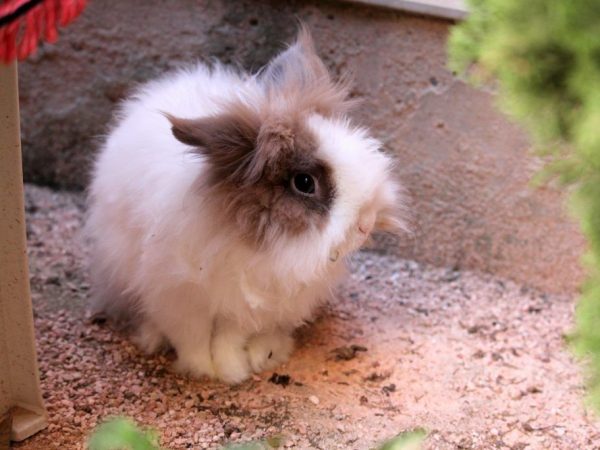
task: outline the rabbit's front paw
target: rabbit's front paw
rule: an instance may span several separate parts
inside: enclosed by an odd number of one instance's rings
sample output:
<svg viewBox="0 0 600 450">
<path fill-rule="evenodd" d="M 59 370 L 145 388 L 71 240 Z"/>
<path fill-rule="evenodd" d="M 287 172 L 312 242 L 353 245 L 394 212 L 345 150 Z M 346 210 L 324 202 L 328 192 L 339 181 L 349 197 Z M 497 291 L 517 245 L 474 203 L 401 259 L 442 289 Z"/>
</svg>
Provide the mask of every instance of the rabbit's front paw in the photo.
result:
<svg viewBox="0 0 600 450">
<path fill-rule="evenodd" d="M 166 341 L 163 335 L 154 324 L 145 319 L 140 325 L 134 333 L 132 337 L 133 342 L 145 353 L 150 355 L 156 352 L 166 345 Z"/>
<path fill-rule="evenodd" d="M 213 360 L 215 369 L 216 377 L 225 382 L 231 384 L 237 384 L 249 378 L 252 372 L 248 360 L 247 354 L 244 348 L 244 337 L 231 332 L 227 332 L 215 335 L 212 345 Z"/>
<path fill-rule="evenodd" d="M 196 378 L 206 376 L 213 378 L 215 375 L 213 364 L 209 353 L 199 352 L 188 352 L 184 353 L 178 353 L 178 357 L 174 367 L 177 372 L 191 375 Z"/>
<path fill-rule="evenodd" d="M 253 372 L 257 373 L 266 370 L 271 370 L 287 361 L 293 349 L 294 345 L 293 339 L 289 334 L 282 332 L 258 334 L 251 337 L 247 345 L 248 358 Z"/>
</svg>

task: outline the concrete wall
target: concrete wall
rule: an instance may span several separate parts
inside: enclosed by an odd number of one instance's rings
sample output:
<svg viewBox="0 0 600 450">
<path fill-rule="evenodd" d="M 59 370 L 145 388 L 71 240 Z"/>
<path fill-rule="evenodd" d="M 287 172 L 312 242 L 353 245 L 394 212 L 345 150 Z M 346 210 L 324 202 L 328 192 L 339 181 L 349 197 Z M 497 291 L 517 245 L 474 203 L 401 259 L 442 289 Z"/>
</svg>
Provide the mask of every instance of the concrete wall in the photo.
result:
<svg viewBox="0 0 600 450">
<path fill-rule="evenodd" d="M 21 94 L 25 179 L 64 188 L 84 188 L 90 159 L 110 119 L 113 108 L 132 86 L 185 62 L 216 57 L 254 70 L 262 65 L 294 36 L 297 16 L 312 28 L 318 50 L 334 74 L 353 72 L 356 83 L 352 94 L 365 100 L 354 115 L 359 122 L 369 125 L 399 161 L 398 171 L 410 194 L 414 233 L 397 243 L 379 239 L 378 248 L 434 264 L 471 268 L 497 273 L 525 283 L 554 291 L 574 291 L 582 275 L 577 263 L 584 244 L 574 225 L 565 217 L 562 197 L 549 189 L 532 190 L 527 183 L 540 164 L 536 159 L 528 156 L 529 144 L 522 133 L 494 110 L 492 95 L 467 87 L 445 69 L 445 43 L 451 23 L 377 8 L 333 1 L 135 0 L 98 0 L 91 2 L 82 17 L 62 33 L 59 44 L 46 47 L 21 67 Z"/>
</svg>

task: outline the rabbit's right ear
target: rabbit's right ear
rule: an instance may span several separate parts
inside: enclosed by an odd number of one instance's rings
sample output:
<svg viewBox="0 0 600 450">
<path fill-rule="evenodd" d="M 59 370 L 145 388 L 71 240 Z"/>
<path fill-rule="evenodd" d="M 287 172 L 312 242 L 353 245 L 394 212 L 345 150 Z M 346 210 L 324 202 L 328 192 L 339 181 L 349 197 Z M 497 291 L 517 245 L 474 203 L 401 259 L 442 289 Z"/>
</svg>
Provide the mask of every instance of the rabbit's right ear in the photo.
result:
<svg viewBox="0 0 600 450">
<path fill-rule="evenodd" d="M 259 80 L 264 87 L 268 92 L 307 88 L 316 83 L 330 83 L 331 79 L 325 66 L 315 51 L 313 40 L 306 26 L 301 25 L 295 42 L 284 51 L 274 58 L 259 74 Z"/>
</svg>

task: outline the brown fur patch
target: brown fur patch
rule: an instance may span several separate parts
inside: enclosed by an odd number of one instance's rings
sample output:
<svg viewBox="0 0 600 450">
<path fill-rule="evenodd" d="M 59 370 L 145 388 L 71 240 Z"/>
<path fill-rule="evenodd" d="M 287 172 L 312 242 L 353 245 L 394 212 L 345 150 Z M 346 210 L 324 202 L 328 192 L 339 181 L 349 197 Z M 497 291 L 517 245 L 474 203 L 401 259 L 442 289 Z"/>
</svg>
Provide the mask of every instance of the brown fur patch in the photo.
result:
<svg viewBox="0 0 600 450">
<path fill-rule="evenodd" d="M 182 119 L 167 115 L 172 125 L 172 131 L 175 137 L 182 142 L 194 147 L 198 153 L 207 157 L 213 170 L 206 182 L 211 186 L 230 181 L 243 184 L 250 184 L 256 181 L 261 175 L 263 168 L 257 164 L 261 162 L 253 157 L 260 127 L 260 120 L 256 112 L 241 103 L 229 105 L 225 114 L 197 119 Z"/>
<path fill-rule="evenodd" d="M 275 121 L 264 123 L 261 127 L 257 126 L 258 121 L 248 116 L 248 111 L 241 108 L 218 116 L 192 120 L 171 118 L 174 134 L 179 140 L 196 147 L 196 151 L 205 157 L 209 165 L 209 169 L 202 183 L 204 192 L 209 192 L 230 223 L 234 223 L 245 240 L 259 246 L 266 245 L 284 235 L 297 235 L 312 227 L 323 228 L 335 195 L 335 190 L 331 168 L 316 157 L 317 144 L 314 136 L 298 122 L 290 123 Z M 311 174 L 316 181 L 315 194 L 309 197 L 296 193 L 291 185 L 293 177 L 298 173 Z"/>
<path fill-rule="evenodd" d="M 230 223 L 234 223 L 244 238 L 256 245 L 265 245 L 284 235 L 297 235 L 313 227 L 321 229 L 327 220 L 335 195 L 332 169 L 316 157 L 317 144 L 316 139 L 303 123 L 310 114 L 317 113 L 325 116 L 342 115 L 351 104 L 347 100 L 348 84 L 333 83 L 323 63 L 316 54 L 312 40 L 306 28 L 302 27 L 295 43 L 277 57 L 257 75 L 265 96 L 258 104 L 250 106 L 241 101 L 225 105 L 221 115 L 196 119 L 181 119 L 167 116 L 171 122 L 174 136 L 179 140 L 196 148 L 207 160 L 209 167 L 201 182 L 202 187 L 209 190 L 220 211 L 224 213 Z M 314 196 L 304 196 L 295 191 L 291 185 L 294 175 L 299 173 L 310 174 L 316 181 Z"/>
</svg>

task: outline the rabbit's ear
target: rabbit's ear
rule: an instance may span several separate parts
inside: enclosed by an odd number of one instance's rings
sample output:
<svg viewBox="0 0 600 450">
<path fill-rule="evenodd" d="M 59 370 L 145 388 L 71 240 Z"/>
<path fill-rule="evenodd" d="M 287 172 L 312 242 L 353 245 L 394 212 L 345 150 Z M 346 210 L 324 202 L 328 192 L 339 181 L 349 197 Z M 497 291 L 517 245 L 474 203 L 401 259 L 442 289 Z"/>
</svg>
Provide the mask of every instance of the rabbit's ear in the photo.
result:
<svg viewBox="0 0 600 450">
<path fill-rule="evenodd" d="M 354 101 L 348 99 L 350 81 L 348 77 L 337 82 L 333 81 L 325 65 L 316 53 L 312 38 L 306 26 L 301 25 L 295 42 L 283 52 L 277 56 L 264 68 L 258 73 L 257 78 L 264 90 L 268 104 L 277 108 L 284 104 L 294 112 L 313 111 L 326 116 L 337 115 L 347 112 L 353 105 Z"/>
<path fill-rule="evenodd" d="M 252 183 L 260 177 L 262 170 L 259 159 L 254 157 L 257 139 L 260 128 L 260 121 L 258 115 L 252 110 L 241 105 L 234 105 L 222 114 L 194 119 L 184 119 L 166 115 L 172 126 L 172 132 L 176 139 L 195 148 L 195 152 L 206 157 L 212 168 L 212 183 L 217 183 L 227 180 L 235 180 L 239 183 Z"/>
<path fill-rule="evenodd" d="M 329 74 L 325 66 L 315 51 L 313 40 L 306 26 L 301 25 L 295 42 L 284 51 L 274 58 L 259 74 L 259 80 L 268 92 L 307 88 L 316 83 L 330 83 L 331 81 Z"/>
</svg>

